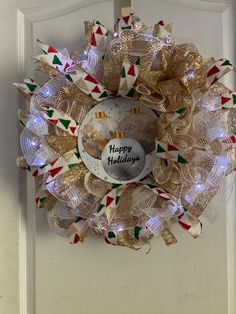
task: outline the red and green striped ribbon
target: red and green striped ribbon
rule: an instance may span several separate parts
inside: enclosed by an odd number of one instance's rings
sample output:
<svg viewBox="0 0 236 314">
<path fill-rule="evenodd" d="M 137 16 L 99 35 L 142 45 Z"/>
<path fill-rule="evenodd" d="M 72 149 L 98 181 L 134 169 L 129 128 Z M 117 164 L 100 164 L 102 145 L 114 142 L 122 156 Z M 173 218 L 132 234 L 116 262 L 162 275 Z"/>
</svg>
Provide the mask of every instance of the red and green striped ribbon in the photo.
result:
<svg viewBox="0 0 236 314">
<path fill-rule="evenodd" d="M 42 116 L 50 123 L 57 126 L 58 127 L 64 131 L 68 132 L 69 134 L 73 136 L 77 136 L 79 127 L 78 123 L 69 115 L 59 110 L 52 107 L 45 107 L 43 111 L 41 111 Z"/>
<path fill-rule="evenodd" d="M 40 87 L 40 85 L 33 79 L 29 78 L 25 78 L 24 81 L 24 83 L 13 83 L 16 87 L 25 97 L 30 98 L 34 95 L 34 94 Z"/>
<path fill-rule="evenodd" d="M 163 200 L 168 201 L 172 200 L 171 195 L 167 193 L 167 192 L 158 185 L 148 184 L 150 183 L 145 183 L 145 181 L 140 181 L 139 184 L 143 185 L 145 187 L 150 190 L 155 194 L 163 199 Z"/>
<path fill-rule="evenodd" d="M 73 60 L 67 55 L 63 54 L 55 48 L 51 46 L 47 45 L 43 43 L 38 40 L 39 46 L 42 50 L 43 50 L 44 54 L 34 57 L 36 60 L 45 62 L 46 63 L 57 70 L 61 73 L 66 74 L 71 72 L 75 70 L 75 65 Z"/>
<path fill-rule="evenodd" d="M 131 14 L 123 17 L 119 17 L 115 25 L 115 30 L 118 36 L 120 36 L 123 31 L 126 30 L 133 30 L 134 27 L 133 22 L 133 15 Z"/>
<path fill-rule="evenodd" d="M 186 158 L 183 157 L 181 149 L 172 144 L 160 142 L 161 141 L 156 140 L 155 142 L 155 146 L 156 152 L 157 157 L 165 159 L 174 161 L 180 163 L 184 164 L 188 163 L 188 159 L 187 161 Z"/>
<path fill-rule="evenodd" d="M 223 109 L 236 109 L 236 93 L 234 92 L 223 93 L 219 98 L 218 96 L 218 101 L 219 107 L 221 107 Z"/>
<path fill-rule="evenodd" d="M 168 122 L 172 122 L 179 118 L 185 111 L 186 113 L 186 108 L 182 107 L 180 107 L 180 108 L 176 110 L 173 114 L 168 120 Z"/>
<path fill-rule="evenodd" d="M 136 64 L 133 64 L 127 61 L 125 61 L 122 65 L 120 81 L 118 91 L 118 95 L 122 96 L 123 97 L 134 97 L 136 86 L 137 88 L 137 82 L 139 71 L 140 58 L 138 58 Z"/>
<path fill-rule="evenodd" d="M 57 176 L 63 174 L 72 169 L 78 164 L 82 162 L 82 161 L 78 152 L 77 149 L 68 152 L 63 155 L 46 166 L 35 169 L 32 175 L 36 177 L 45 174 L 49 174 L 49 176 L 46 181 L 47 184 L 53 180 L 55 180 Z"/>
<path fill-rule="evenodd" d="M 222 142 L 221 141 L 224 151 L 228 151 L 226 150 L 234 148 L 236 147 L 236 135 L 232 135 L 228 136 L 229 137 L 223 139 Z"/>
<path fill-rule="evenodd" d="M 44 190 L 41 188 L 37 190 L 35 196 L 35 205 L 36 203 L 37 207 L 42 208 L 44 207 L 44 204 L 46 200 L 50 194 L 47 190 Z"/>
<path fill-rule="evenodd" d="M 102 51 L 104 51 L 105 50 L 108 36 L 108 31 L 98 20 L 93 22 L 93 26 L 92 31 L 91 40 L 90 44 L 92 49 L 99 49 Z"/>
<path fill-rule="evenodd" d="M 170 37 L 172 32 L 172 26 L 171 24 L 167 24 L 162 20 L 159 21 L 159 22 L 154 25 L 153 32 L 154 32 L 154 36 L 163 37 Z"/>
<path fill-rule="evenodd" d="M 125 189 L 126 189 L 127 185 L 123 184 L 112 184 L 112 185 L 111 189 L 108 190 L 102 199 L 100 204 L 99 205 L 96 210 L 97 214 L 98 217 L 107 211 L 112 208 L 117 208 L 118 205 L 120 201 L 121 196 Z"/>
<path fill-rule="evenodd" d="M 196 238 L 200 236 L 202 232 L 202 224 L 195 216 L 194 219 L 195 223 L 192 222 L 191 218 L 191 214 L 187 211 L 183 211 L 182 213 L 177 216 L 177 220 L 180 226 L 186 231 L 194 238 Z"/>
<path fill-rule="evenodd" d="M 29 119 L 29 114 L 25 111 L 21 109 L 19 109 L 17 113 L 18 117 L 18 119 L 19 123 L 22 128 L 26 127 L 26 124 Z"/>
<path fill-rule="evenodd" d="M 100 102 L 104 100 L 110 96 L 112 94 L 108 90 L 93 77 L 85 72 L 81 69 L 77 69 L 75 73 L 66 75 L 67 79 L 68 79 L 76 85 L 80 89 L 86 94 L 90 96 L 97 101 Z"/>
<path fill-rule="evenodd" d="M 216 61 L 207 69 L 207 73 L 206 84 L 208 88 L 214 84 L 227 73 L 232 70 L 233 70 L 233 67 L 230 61 L 226 59 L 223 58 Z"/>
<path fill-rule="evenodd" d="M 104 239 L 107 244 L 118 245 L 118 241 L 117 232 L 112 230 L 110 231 L 105 231 L 104 235 Z"/>
<path fill-rule="evenodd" d="M 89 226 L 86 219 L 81 217 L 77 217 L 77 219 L 72 224 L 69 228 L 68 232 L 68 236 L 71 244 L 75 244 L 81 242 L 83 242 L 89 228 Z"/>
</svg>

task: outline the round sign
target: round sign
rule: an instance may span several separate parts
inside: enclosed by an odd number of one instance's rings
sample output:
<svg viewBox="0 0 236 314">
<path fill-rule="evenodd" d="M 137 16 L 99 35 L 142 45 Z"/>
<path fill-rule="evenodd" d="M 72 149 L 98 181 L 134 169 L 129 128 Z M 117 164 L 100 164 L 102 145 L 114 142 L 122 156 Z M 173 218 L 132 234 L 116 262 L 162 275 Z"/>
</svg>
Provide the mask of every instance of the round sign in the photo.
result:
<svg viewBox="0 0 236 314">
<path fill-rule="evenodd" d="M 78 146 L 81 158 L 88 169 L 97 177 L 105 181 L 113 183 L 128 183 L 137 181 L 148 175 L 152 170 L 155 156 L 156 116 L 153 111 L 136 100 L 119 97 L 113 97 L 102 102 L 92 108 L 87 114 L 81 124 L 78 136 Z"/>
<path fill-rule="evenodd" d="M 107 143 L 103 151 L 102 156 L 102 164 L 105 171 L 108 175 L 117 180 L 124 181 L 128 181 L 133 179 L 137 177 L 142 171 L 145 165 L 145 153 L 143 148 L 136 140 L 128 138 L 122 138 L 120 139 L 113 139 Z"/>
</svg>

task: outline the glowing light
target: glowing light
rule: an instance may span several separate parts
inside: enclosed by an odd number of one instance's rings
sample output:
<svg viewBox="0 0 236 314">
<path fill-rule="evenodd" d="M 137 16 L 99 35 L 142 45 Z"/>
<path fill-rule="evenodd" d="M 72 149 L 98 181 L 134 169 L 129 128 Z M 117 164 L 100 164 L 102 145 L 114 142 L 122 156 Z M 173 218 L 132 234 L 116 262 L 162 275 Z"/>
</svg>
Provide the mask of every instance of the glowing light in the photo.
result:
<svg viewBox="0 0 236 314">
<path fill-rule="evenodd" d="M 210 139 L 212 142 L 215 139 L 220 138 L 222 139 L 227 137 L 227 135 L 224 130 L 224 129 L 216 127 L 212 127 L 214 128 L 209 128 L 208 132 L 207 132 Z"/>
<path fill-rule="evenodd" d="M 50 191 L 53 187 L 54 185 L 54 181 L 52 181 L 48 183 L 47 186 L 47 190 Z"/>
<path fill-rule="evenodd" d="M 161 218 L 156 216 L 151 218 L 147 221 L 146 226 L 150 231 L 152 233 L 155 235 L 157 235 L 159 232 L 160 228 L 162 224 Z"/>
<path fill-rule="evenodd" d="M 152 59 L 157 59 L 157 57 L 156 53 L 152 53 Z"/>
<path fill-rule="evenodd" d="M 219 163 L 220 163 L 219 167 L 224 170 L 228 168 L 228 159 L 225 157 L 221 157 Z"/>
<path fill-rule="evenodd" d="M 172 40 L 169 36 L 166 36 L 161 39 L 163 44 L 163 45 L 168 46 L 171 44 Z"/>
<path fill-rule="evenodd" d="M 192 202 L 192 197 L 188 194 L 186 194 L 185 199 L 190 205 Z"/>
<path fill-rule="evenodd" d="M 118 37 L 118 33 L 116 31 L 113 35 L 114 37 Z"/>
<path fill-rule="evenodd" d="M 39 124 L 40 124 L 44 122 L 43 118 L 39 117 L 35 118 L 34 117 L 33 121 L 36 125 L 36 123 Z"/>
<path fill-rule="evenodd" d="M 45 166 L 46 162 L 40 158 L 36 157 L 36 159 L 34 161 L 33 165 L 38 167 L 42 167 Z"/>
<path fill-rule="evenodd" d="M 139 22 L 135 22 L 137 23 L 134 23 L 134 27 L 137 28 L 138 28 L 140 23 Z"/>
<path fill-rule="evenodd" d="M 205 186 L 203 184 L 197 183 L 199 184 L 195 184 L 195 189 L 199 192 L 201 192 L 205 190 Z"/>
<path fill-rule="evenodd" d="M 47 87 L 43 89 L 43 96 L 46 97 L 51 96 L 51 94 L 52 94 L 50 89 Z"/>
<path fill-rule="evenodd" d="M 120 227 L 116 230 L 119 232 L 125 230 L 121 227 Z"/>
<path fill-rule="evenodd" d="M 88 55 L 88 51 L 86 50 L 84 50 L 84 55 L 87 56 Z"/>
<path fill-rule="evenodd" d="M 187 76 L 187 78 L 192 79 L 194 76 L 194 70 L 189 70 L 185 72 L 185 76 Z"/>
</svg>

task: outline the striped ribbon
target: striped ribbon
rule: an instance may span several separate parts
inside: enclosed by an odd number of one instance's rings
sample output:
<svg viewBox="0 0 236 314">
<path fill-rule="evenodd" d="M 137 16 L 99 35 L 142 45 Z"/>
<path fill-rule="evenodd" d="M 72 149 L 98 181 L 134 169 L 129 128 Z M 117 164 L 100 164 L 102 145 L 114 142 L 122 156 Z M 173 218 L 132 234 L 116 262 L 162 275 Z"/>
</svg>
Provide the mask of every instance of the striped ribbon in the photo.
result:
<svg viewBox="0 0 236 314">
<path fill-rule="evenodd" d="M 37 190 L 35 196 L 35 203 L 38 208 L 43 208 L 44 206 L 44 204 L 50 194 L 47 190 L 42 190 L 42 188 L 41 188 Z"/>
<path fill-rule="evenodd" d="M 207 70 L 207 75 L 206 84 L 208 88 L 214 84 L 227 73 L 232 70 L 233 70 L 233 67 L 229 60 L 225 59 L 222 58 L 212 64 Z"/>
<path fill-rule="evenodd" d="M 135 89 L 137 85 L 137 80 L 139 72 L 139 68 L 140 60 L 138 57 L 136 64 L 131 64 L 131 63 L 127 61 L 123 63 L 121 73 L 120 81 L 118 91 L 118 95 L 125 97 L 133 97 L 135 92 Z"/>
<path fill-rule="evenodd" d="M 26 98 L 30 99 L 34 94 L 40 87 L 40 85 L 33 79 L 29 78 L 25 78 L 24 81 L 24 83 L 13 83 L 14 87 L 15 85 L 16 87 L 20 93 L 22 93 Z"/>
<path fill-rule="evenodd" d="M 92 49 L 98 49 L 102 51 L 104 51 L 105 50 L 108 37 L 108 30 L 98 21 L 94 21 L 92 29 L 91 39 L 91 43 L 90 44 Z"/>
<path fill-rule="evenodd" d="M 153 36 L 158 37 L 170 37 L 172 32 L 172 26 L 171 24 L 167 24 L 162 20 L 161 20 L 156 24 L 154 25 L 153 32 Z"/>
<path fill-rule="evenodd" d="M 86 94 L 90 96 L 94 99 L 99 102 L 103 101 L 111 95 L 111 92 L 110 92 L 106 89 L 94 78 L 90 75 L 85 72 L 81 69 L 77 69 L 75 73 L 66 75 L 67 79 L 68 79 L 72 82 Z"/>
<path fill-rule="evenodd" d="M 77 136 L 79 127 L 78 123 L 74 120 L 73 120 L 71 116 L 67 114 L 62 111 L 56 109 L 52 107 L 45 107 L 44 111 L 41 111 L 42 116 L 50 123 L 57 126 L 58 127 L 64 131 L 68 132 L 69 134 L 73 136 Z"/>
<path fill-rule="evenodd" d="M 172 144 L 160 142 L 161 141 L 156 140 L 155 142 L 155 146 L 156 152 L 157 157 L 165 159 L 174 161 L 180 163 L 185 164 L 189 162 L 182 156 L 182 150 L 174 145 Z"/>
<path fill-rule="evenodd" d="M 111 209 L 116 209 L 120 201 L 121 196 L 125 189 L 126 189 L 127 185 L 119 184 L 113 184 L 111 188 L 107 191 L 98 207 L 97 208 L 97 216 L 100 216 L 107 211 L 108 211 Z"/>
<path fill-rule="evenodd" d="M 34 57 L 34 59 L 38 60 L 46 63 L 60 72 L 64 74 L 69 73 L 75 70 L 75 65 L 73 60 L 69 57 L 69 56 L 65 49 L 63 53 L 59 51 L 55 48 L 51 46 L 47 45 L 43 43 L 38 40 L 39 47 L 41 48 L 44 53 L 44 54 Z"/>
<path fill-rule="evenodd" d="M 89 228 L 89 226 L 86 219 L 81 217 L 78 217 L 70 226 L 68 230 L 68 236 L 71 244 L 75 244 L 81 242 L 83 242 Z"/>
<path fill-rule="evenodd" d="M 44 167 L 37 168 L 32 174 L 34 177 L 39 176 L 45 174 L 49 174 L 49 176 L 46 181 L 47 184 L 53 180 L 54 180 L 60 175 L 65 173 L 73 168 L 78 164 L 82 162 L 82 161 L 78 152 L 77 149 L 68 152 Z"/>
<path fill-rule="evenodd" d="M 236 109 L 236 93 L 234 92 L 228 92 L 230 93 L 225 93 L 218 97 L 218 101 L 219 107 L 221 107 L 223 109 L 232 109 L 232 108 Z"/>
<path fill-rule="evenodd" d="M 117 33 L 119 37 L 123 31 L 126 30 L 132 30 L 134 28 L 133 23 L 133 16 L 131 13 L 130 15 L 118 18 L 117 23 L 115 25 L 115 30 Z"/>
</svg>

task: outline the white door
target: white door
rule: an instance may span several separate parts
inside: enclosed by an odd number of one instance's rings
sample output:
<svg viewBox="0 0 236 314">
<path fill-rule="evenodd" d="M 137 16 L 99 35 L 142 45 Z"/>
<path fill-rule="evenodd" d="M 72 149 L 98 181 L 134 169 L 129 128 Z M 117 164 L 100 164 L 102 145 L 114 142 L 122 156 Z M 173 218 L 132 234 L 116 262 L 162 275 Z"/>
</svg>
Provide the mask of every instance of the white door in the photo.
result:
<svg viewBox="0 0 236 314">
<path fill-rule="evenodd" d="M 67 240 L 55 234 L 49 229 L 43 212 L 34 209 L 33 181 L 15 166 L 15 159 L 19 153 L 17 120 L 16 115 L 18 103 L 24 101 L 17 94 L 11 84 L 28 76 L 34 76 L 32 57 L 37 51 L 36 37 L 59 48 L 75 49 L 79 43 L 83 43 L 83 20 L 99 19 L 111 30 L 122 5 L 128 5 L 130 1 L 70 0 L 65 1 L 53 0 L 0 0 L 0 109 L 0 159 L 0 313 L 19 314 L 106 314 L 110 313 L 117 314 L 188 314 L 235 314 L 235 239 L 234 193 L 228 203 L 222 202 L 222 208 L 214 225 L 204 222 L 203 236 L 194 242 L 180 228 L 173 226 L 179 243 L 169 248 L 165 247 L 161 239 L 157 238 L 152 242 L 152 250 L 149 255 L 145 255 L 145 249 L 137 252 L 123 248 L 108 246 L 100 240 L 88 238 L 85 243 L 77 246 L 70 246 Z M 147 25 L 161 19 L 173 22 L 174 32 L 177 37 L 190 39 L 198 44 L 205 56 L 213 55 L 217 58 L 223 56 L 231 59 L 236 64 L 234 47 L 236 11 L 235 2 L 231 4 L 227 1 L 179 0 L 160 1 L 154 0 L 132 0 L 132 9 Z"/>
</svg>

